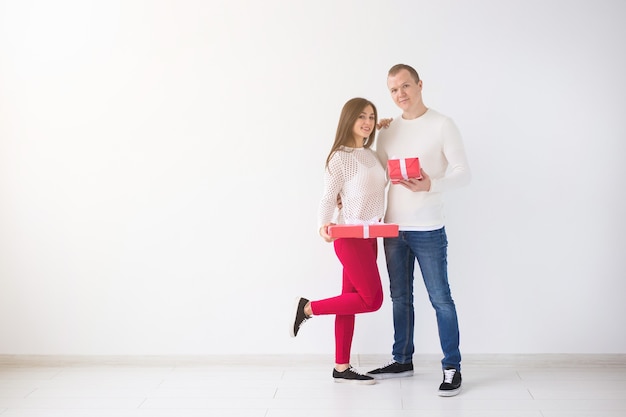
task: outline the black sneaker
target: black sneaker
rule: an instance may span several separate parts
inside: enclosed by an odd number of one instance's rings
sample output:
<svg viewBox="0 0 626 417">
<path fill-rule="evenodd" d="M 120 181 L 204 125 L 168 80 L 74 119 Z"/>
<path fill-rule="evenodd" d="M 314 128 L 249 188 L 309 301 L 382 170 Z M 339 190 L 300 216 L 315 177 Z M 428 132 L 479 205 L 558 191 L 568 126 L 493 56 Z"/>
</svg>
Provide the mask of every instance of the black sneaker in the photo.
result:
<svg viewBox="0 0 626 417">
<path fill-rule="evenodd" d="M 340 383 L 351 383 L 355 384 L 368 385 L 375 384 L 376 382 L 374 378 L 370 376 L 362 374 L 357 372 L 354 368 L 350 367 L 344 371 L 340 372 L 333 368 L 333 377 L 335 382 Z"/>
<path fill-rule="evenodd" d="M 309 301 L 309 300 L 305 298 L 300 297 L 296 299 L 293 324 L 290 328 L 290 333 L 291 337 L 296 337 L 298 332 L 300 328 L 310 317 L 304 313 L 304 308 Z"/>
<path fill-rule="evenodd" d="M 412 362 L 404 364 L 399 363 L 394 360 L 388 364 L 380 368 L 375 369 L 366 373 L 376 379 L 384 379 L 406 377 L 414 375 L 414 370 Z"/>
<path fill-rule="evenodd" d="M 461 372 L 452 367 L 448 367 L 443 370 L 443 381 L 440 385 L 438 394 L 441 396 L 448 397 L 457 395 L 461 389 L 461 385 L 462 381 Z"/>
</svg>

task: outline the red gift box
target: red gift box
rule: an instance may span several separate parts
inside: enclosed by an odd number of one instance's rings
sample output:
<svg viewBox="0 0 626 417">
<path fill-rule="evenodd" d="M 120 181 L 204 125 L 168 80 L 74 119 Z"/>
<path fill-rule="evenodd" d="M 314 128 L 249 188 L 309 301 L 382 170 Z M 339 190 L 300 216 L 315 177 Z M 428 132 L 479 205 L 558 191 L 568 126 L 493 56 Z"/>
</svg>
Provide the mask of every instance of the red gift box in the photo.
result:
<svg viewBox="0 0 626 417">
<path fill-rule="evenodd" d="M 332 238 L 364 238 L 387 237 L 397 237 L 399 233 L 399 227 L 397 224 L 385 223 L 377 223 L 373 224 L 342 224 L 330 226 L 327 231 Z"/>
<path fill-rule="evenodd" d="M 389 177 L 393 184 L 398 184 L 402 180 L 406 180 L 410 178 L 422 179 L 419 158 L 415 157 L 414 158 L 390 159 L 387 162 Z"/>
</svg>

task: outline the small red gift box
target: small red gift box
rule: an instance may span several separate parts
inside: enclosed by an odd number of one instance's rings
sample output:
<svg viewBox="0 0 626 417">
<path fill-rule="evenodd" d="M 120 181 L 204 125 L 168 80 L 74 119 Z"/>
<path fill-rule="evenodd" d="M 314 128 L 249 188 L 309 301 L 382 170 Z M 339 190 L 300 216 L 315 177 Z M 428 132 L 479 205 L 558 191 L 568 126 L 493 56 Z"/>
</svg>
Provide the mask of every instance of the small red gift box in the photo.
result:
<svg viewBox="0 0 626 417">
<path fill-rule="evenodd" d="M 374 224 L 343 224 L 330 226 L 328 229 L 329 235 L 333 238 L 364 238 L 387 237 L 397 237 L 399 233 L 399 227 L 397 224 L 385 223 L 376 223 Z"/>
<path fill-rule="evenodd" d="M 393 184 L 398 184 L 400 180 L 412 178 L 422 179 L 419 158 L 415 157 L 414 158 L 390 159 L 387 162 L 389 177 Z"/>
</svg>

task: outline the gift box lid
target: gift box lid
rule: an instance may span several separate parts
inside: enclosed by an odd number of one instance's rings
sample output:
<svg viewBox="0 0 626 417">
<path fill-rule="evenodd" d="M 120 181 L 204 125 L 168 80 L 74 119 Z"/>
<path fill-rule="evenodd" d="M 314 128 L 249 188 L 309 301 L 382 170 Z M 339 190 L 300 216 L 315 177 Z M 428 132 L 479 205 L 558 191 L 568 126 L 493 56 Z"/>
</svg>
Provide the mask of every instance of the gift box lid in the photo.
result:
<svg viewBox="0 0 626 417">
<path fill-rule="evenodd" d="M 399 225 L 391 223 L 376 223 L 372 224 L 342 224 L 330 226 L 328 230 L 331 237 L 336 238 L 364 238 L 387 237 L 397 237 L 399 233 Z"/>
<path fill-rule="evenodd" d="M 389 177 L 395 184 L 400 180 L 412 178 L 421 179 L 421 165 L 418 157 L 413 157 L 409 158 L 393 158 L 388 160 L 387 163 Z"/>
</svg>

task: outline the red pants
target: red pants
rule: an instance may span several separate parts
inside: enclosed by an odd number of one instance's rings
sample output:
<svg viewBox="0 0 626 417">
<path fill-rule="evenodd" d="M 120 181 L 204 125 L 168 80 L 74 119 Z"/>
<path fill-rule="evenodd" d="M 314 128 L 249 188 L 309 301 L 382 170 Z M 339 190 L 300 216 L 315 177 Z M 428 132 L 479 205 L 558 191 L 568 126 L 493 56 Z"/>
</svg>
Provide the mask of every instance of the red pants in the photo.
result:
<svg viewBox="0 0 626 417">
<path fill-rule="evenodd" d="M 377 263 L 377 238 L 364 239 L 350 238 L 341 238 L 334 241 L 335 252 L 343 267 L 342 291 L 341 295 L 321 300 L 311 301 L 311 308 L 314 315 L 324 315 L 335 314 L 335 361 L 339 364 L 345 364 L 350 363 L 350 354 L 353 337 L 355 320 L 355 314 L 376 311 L 381 307 L 383 300 L 382 286 Z"/>
</svg>

